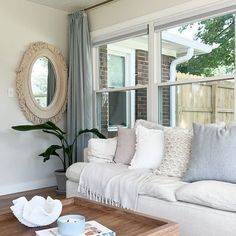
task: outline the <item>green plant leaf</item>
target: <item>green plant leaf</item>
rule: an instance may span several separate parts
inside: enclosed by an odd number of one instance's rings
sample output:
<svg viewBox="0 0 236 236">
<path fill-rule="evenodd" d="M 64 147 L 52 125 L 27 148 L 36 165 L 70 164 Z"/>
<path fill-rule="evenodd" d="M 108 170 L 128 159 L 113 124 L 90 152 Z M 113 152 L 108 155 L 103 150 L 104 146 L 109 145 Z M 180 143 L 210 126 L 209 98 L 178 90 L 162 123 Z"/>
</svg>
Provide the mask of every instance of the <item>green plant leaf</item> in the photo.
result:
<svg viewBox="0 0 236 236">
<path fill-rule="evenodd" d="M 46 157 L 43 159 L 43 162 L 45 162 L 50 159 L 50 156 Z"/>
<path fill-rule="evenodd" d="M 53 130 L 56 130 L 62 133 L 63 134 L 67 134 L 63 131 L 57 126 L 53 123 L 53 122 L 49 121 L 45 123 L 52 127 Z"/>
<path fill-rule="evenodd" d="M 78 137 L 82 134 L 87 133 L 92 133 L 98 137 L 102 139 L 106 139 L 106 137 L 96 129 L 88 129 L 80 130 L 76 137 L 74 139 L 72 143 L 73 144 L 69 144 L 65 136 L 66 132 L 63 131 L 57 126 L 53 123 L 49 121 L 45 123 L 37 125 L 28 125 L 12 126 L 12 129 L 14 129 L 19 131 L 23 131 L 40 130 L 45 133 L 51 134 L 56 136 L 61 141 L 61 145 L 51 145 L 42 153 L 38 155 L 42 157 L 44 162 L 48 161 L 51 157 L 51 156 L 55 156 L 59 158 L 63 165 L 63 168 L 65 172 L 67 166 L 69 166 L 73 163 L 72 156 L 73 150 L 73 146 Z M 62 158 L 57 152 L 57 150 L 62 150 Z"/>
<path fill-rule="evenodd" d="M 40 130 L 44 129 L 47 130 L 53 130 L 53 128 L 49 125 L 46 123 L 42 124 L 36 125 L 26 125 L 12 126 L 12 129 L 19 131 L 25 131 Z"/>
<path fill-rule="evenodd" d="M 58 153 L 56 151 L 63 148 L 61 147 L 63 146 L 56 145 L 52 145 L 46 149 L 46 151 L 40 154 L 39 155 L 39 156 L 46 157 L 51 157 L 49 156 L 54 155 L 60 157 Z"/>
<path fill-rule="evenodd" d="M 106 139 L 106 138 L 101 132 L 100 133 L 98 129 L 92 128 L 94 129 L 86 129 L 79 131 L 78 136 L 84 133 L 92 133 L 96 135 L 98 137 L 102 139 Z"/>
<path fill-rule="evenodd" d="M 46 130 L 42 130 L 43 132 L 55 135 L 57 137 L 61 140 L 63 140 L 63 138 L 64 138 L 62 134 L 56 133 L 52 131 Z"/>
</svg>

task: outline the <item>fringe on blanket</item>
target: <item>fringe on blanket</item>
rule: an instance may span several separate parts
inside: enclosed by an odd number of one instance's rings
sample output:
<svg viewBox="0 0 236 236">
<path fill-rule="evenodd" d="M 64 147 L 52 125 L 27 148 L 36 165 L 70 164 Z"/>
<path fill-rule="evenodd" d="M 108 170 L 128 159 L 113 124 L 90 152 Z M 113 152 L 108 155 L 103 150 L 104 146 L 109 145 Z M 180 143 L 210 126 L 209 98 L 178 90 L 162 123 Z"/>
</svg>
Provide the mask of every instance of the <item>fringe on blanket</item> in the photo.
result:
<svg viewBox="0 0 236 236">
<path fill-rule="evenodd" d="M 115 201 L 111 199 L 109 199 L 96 193 L 91 191 L 88 187 L 79 185 L 79 189 L 78 187 L 79 193 L 81 193 L 83 195 L 88 199 L 102 203 L 111 205 L 116 207 L 120 207 L 123 208 L 121 204 L 121 203 Z"/>
</svg>

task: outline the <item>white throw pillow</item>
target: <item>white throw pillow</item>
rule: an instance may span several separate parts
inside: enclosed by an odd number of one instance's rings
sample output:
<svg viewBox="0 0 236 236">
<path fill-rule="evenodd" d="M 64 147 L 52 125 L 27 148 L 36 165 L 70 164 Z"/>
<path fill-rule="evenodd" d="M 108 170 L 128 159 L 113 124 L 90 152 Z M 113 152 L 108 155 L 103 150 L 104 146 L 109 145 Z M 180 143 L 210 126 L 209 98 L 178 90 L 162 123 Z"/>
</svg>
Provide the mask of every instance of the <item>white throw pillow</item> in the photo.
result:
<svg viewBox="0 0 236 236">
<path fill-rule="evenodd" d="M 164 130 L 164 157 L 159 168 L 154 172 L 157 174 L 176 177 L 182 177 L 185 172 L 186 172 L 187 166 L 188 165 L 191 153 L 191 149 L 192 137 L 193 135 L 191 131 L 187 129 L 179 128 L 175 128 L 165 127 Z"/>
<path fill-rule="evenodd" d="M 88 145 L 88 158 L 89 162 L 104 162 L 102 163 L 112 162 L 115 155 L 116 150 L 117 146 L 117 137 L 112 138 L 104 139 L 93 138 L 89 140 Z"/>
<path fill-rule="evenodd" d="M 232 211 L 236 212 L 236 198 L 234 197 L 236 194 L 236 184 L 226 183 L 228 182 L 214 181 L 197 181 L 199 182 L 189 183 L 180 188 L 176 191 L 176 199 L 180 201 L 196 204 L 205 206 L 217 209 L 228 211 Z"/>
<path fill-rule="evenodd" d="M 152 129 L 157 129 L 161 130 L 165 127 L 156 123 L 141 119 L 137 119 L 139 120 L 136 120 L 134 127 L 135 129 L 140 125 L 144 126 L 145 128 Z"/>
<path fill-rule="evenodd" d="M 163 156 L 164 144 L 164 135 L 162 130 L 152 129 L 145 128 L 144 126 L 140 125 L 138 125 L 136 129 L 136 151 L 131 163 L 130 169 L 144 168 L 153 169 L 157 168 L 160 164 Z"/>
</svg>

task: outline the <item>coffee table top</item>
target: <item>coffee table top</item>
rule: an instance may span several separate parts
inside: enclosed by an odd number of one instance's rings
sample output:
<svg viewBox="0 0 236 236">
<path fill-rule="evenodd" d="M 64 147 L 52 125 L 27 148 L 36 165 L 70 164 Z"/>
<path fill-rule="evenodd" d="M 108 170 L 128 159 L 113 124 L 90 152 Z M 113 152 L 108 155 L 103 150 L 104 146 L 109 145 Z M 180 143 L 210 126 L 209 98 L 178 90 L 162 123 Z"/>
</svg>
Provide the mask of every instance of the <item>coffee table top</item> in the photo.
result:
<svg viewBox="0 0 236 236">
<path fill-rule="evenodd" d="M 158 218 L 146 215 L 132 211 L 114 207 L 107 205 L 84 199 L 79 198 L 74 198 L 62 199 L 63 206 L 62 215 L 71 214 L 77 214 L 85 216 L 86 220 L 95 220 L 100 223 L 109 228 L 115 232 L 117 236 L 179 236 L 179 228 L 177 224 L 168 220 Z M 4 214 L 0 215 L 0 235 L 5 236 L 12 236 L 17 235 L 28 236 L 35 235 L 35 231 L 41 229 L 55 227 L 56 223 L 45 227 L 33 228 L 29 228 L 25 226 L 18 222 L 18 221 L 11 212 Z"/>
</svg>

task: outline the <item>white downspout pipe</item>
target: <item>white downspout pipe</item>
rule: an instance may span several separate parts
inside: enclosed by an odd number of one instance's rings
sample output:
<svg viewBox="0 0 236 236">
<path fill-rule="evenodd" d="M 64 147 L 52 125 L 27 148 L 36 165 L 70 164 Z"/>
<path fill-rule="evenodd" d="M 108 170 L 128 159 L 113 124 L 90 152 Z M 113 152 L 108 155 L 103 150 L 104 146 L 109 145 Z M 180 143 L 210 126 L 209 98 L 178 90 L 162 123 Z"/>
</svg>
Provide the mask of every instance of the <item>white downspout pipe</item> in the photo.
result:
<svg viewBox="0 0 236 236">
<path fill-rule="evenodd" d="M 176 81 L 176 66 L 181 63 L 185 62 L 189 60 L 193 57 L 194 53 L 194 49 L 192 48 L 188 48 L 186 55 L 183 56 L 178 58 L 173 61 L 172 62 L 170 66 L 170 80 L 171 82 Z M 171 86 L 170 89 L 170 125 L 171 127 L 175 127 L 176 125 L 176 88 L 175 86 Z"/>
</svg>

